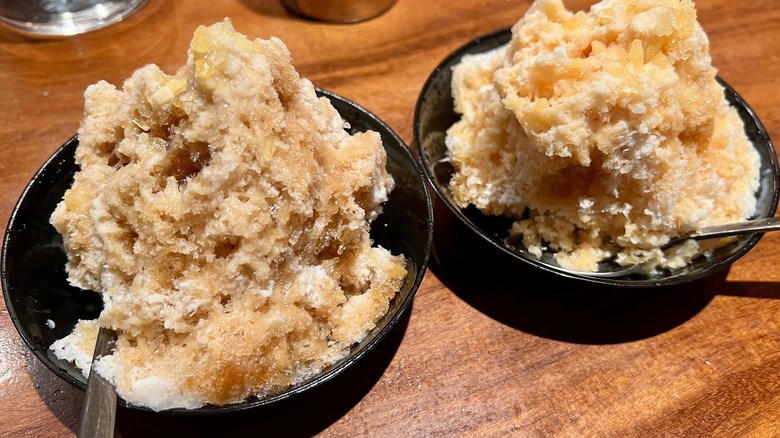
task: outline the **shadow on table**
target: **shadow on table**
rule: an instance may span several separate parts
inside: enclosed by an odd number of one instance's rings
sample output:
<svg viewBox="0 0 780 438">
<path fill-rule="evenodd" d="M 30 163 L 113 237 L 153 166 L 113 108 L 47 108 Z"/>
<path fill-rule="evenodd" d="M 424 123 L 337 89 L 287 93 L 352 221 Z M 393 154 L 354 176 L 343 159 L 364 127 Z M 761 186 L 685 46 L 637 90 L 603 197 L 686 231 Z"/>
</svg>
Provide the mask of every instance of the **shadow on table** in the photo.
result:
<svg viewBox="0 0 780 438">
<path fill-rule="evenodd" d="M 84 392 L 73 386 L 59 377 L 48 368 L 33 354 L 28 350 L 25 354 L 25 367 L 32 383 L 40 398 L 56 418 L 75 435 L 78 430 L 82 404 L 84 399 Z M 0 429 L 0 436 L 5 436 L 4 431 Z"/>
<path fill-rule="evenodd" d="M 554 275 L 516 261 L 478 237 L 457 219 L 437 198 L 435 202 L 436 224 L 433 258 L 429 268 L 453 293 L 480 312 L 506 325 L 531 334 L 561 341 L 585 344 L 610 344 L 635 341 L 663 333 L 687 321 L 708 305 L 715 295 L 780 298 L 777 286 L 772 283 L 734 283 L 725 281 L 728 270 L 721 271 L 711 276 L 685 284 L 654 288 L 620 288 L 580 282 Z"/>
</svg>

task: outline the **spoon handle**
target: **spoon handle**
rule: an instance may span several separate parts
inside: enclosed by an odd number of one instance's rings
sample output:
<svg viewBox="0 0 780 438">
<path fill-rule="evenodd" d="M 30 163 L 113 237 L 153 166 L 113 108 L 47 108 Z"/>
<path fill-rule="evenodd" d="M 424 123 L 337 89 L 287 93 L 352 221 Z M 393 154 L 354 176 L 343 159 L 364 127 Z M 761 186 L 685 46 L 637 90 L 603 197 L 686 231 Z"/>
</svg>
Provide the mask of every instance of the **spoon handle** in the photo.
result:
<svg viewBox="0 0 780 438">
<path fill-rule="evenodd" d="M 762 233 L 770 231 L 780 230 L 780 218 L 776 217 L 769 217 L 760 219 L 746 221 L 718 226 L 707 227 L 703 228 L 697 232 L 686 237 L 686 238 L 699 240 L 712 238 L 732 236 L 742 234 Z"/>
<path fill-rule="evenodd" d="M 80 438 L 107 438 L 114 437 L 117 396 L 114 386 L 106 380 L 97 372 L 92 370 L 89 375 L 84 404 L 78 436 Z M 116 333 L 112 330 L 101 327 L 98 334 L 92 363 L 98 358 L 112 353 L 116 339 Z"/>
<path fill-rule="evenodd" d="M 709 227 L 705 227 L 696 232 L 678 237 L 669 241 L 662 249 L 666 249 L 689 239 L 701 240 L 705 239 L 747 234 L 761 233 L 780 230 L 780 218 L 776 217 L 769 217 L 760 219 Z M 643 265 L 639 264 L 625 266 L 621 266 L 614 263 L 614 259 L 610 259 L 605 263 L 609 267 L 593 272 L 588 272 L 576 271 L 558 267 L 559 270 L 569 273 L 604 278 L 615 278 L 627 276 L 637 271 Z"/>
</svg>

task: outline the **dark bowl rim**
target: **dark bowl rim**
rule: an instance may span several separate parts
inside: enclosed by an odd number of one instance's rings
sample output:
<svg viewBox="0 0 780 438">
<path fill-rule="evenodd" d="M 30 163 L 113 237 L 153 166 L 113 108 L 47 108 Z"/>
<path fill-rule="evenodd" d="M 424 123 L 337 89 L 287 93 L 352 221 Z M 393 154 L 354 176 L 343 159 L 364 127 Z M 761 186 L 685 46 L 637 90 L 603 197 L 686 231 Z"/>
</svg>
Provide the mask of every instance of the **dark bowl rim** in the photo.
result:
<svg viewBox="0 0 780 438">
<path fill-rule="evenodd" d="M 382 137 L 383 145 L 387 142 L 393 143 L 403 155 L 405 160 L 412 166 L 420 185 L 420 190 L 425 198 L 426 238 L 423 255 L 413 282 L 409 285 L 409 291 L 391 317 L 369 342 L 317 375 L 279 393 L 269 396 L 231 404 L 217 406 L 209 405 L 193 409 L 177 408 L 156 411 L 146 407 L 128 403 L 119 396 L 117 400 L 119 405 L 131 409 L 169 415 L 194 416 L 204 416 L 240 412 L 265 406 L 294 397 L 329 381 L 346 370 L 376 347 L 407 313 L 426 274 L 432 250 L 434 233 L 434 218 L 432 197 L 426 187 L 426 180 L 418 162 L 408 146 L 389 125 L 359 104 L 338 94 L 315 86 L 318 97 L 324 97 L 356 109 L 361 116 L 371 120 L 383 129 Z M 7 253 L 12 231 L 17 221 L 19 212 L 29 193 L 43 175 L 65 152 L 68 147 L 74 147 L 73 143 L 79 142 L 77 133 L 56 149 L 39 168 L 23 189 L 9 217 L 2 243 L 2 252 L 0 256 L 0 272 L 4 300 L 9 317 L 24 343 L 37 359 L 56 375 L 83 392 L 86 388 L 86 383 L 74 378 L 51 361 L 33 341 L 31 337 L 22 327 L 15 308 L 10 301 L 7 291 L 10 287 L 7 281 Z M 385 139 L 385 133 L 389 135 L 390 139 Z"/>
<path fill-rule="evenodd" d="M 412 142 L 426 178 L 438 198 L 457 219 L 483 240 L 502 253 L 530 266 L 536 267 L 547 273 L 572 280 L 612 287 L 654 288 L 682 284 L 706 277 L 728 267 L 752 249 L 764 234 L 751 234 L 733 254 L 694 274 L 636 280 L 590 276 L 560 269 L 533 258 L 517 253 L 503 243 L 497 241 L 469 219 L 458 206 L 453 204 L 431 172 L 432 166 L 422 148 L 420 119 L 427 95 L 436 82 L 438 75 L 456 60 L 468 54 L 481 53 L 497 48 L 508 43 L 511 36 L 512 26 L 491 31 L 465 43 L 446 56 L 429 75 L 419 93 L 413 116 L 413 134 Z M 770 166 L 773 174 L 771 191 L 773 196 L 768 210 L 772 213 L 776 211 L 780 197 L 780 168 L 775 148 L 763 124 L 754 111 L 738 92 L 720 77 L 716 76 L 718 82 L 729 96 L 743 109 L 754 123 L 760 137 L 764 140 L 768 154 Z M 506 41 L 498 43 L 481 51 L 471 51 L 489 40 Z"/>
</svg>

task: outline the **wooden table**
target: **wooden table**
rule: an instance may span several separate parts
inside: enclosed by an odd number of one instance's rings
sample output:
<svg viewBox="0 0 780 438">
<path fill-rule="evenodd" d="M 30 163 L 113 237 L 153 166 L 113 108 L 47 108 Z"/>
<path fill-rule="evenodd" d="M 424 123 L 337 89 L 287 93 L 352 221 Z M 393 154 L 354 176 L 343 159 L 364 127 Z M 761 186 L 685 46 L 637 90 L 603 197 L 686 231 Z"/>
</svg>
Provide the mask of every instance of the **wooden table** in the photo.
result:
<svg viewBox="0 0 780 438">
<path fill-rule="evenodd" d="M 352 369 L 311 394 L 242 414 L 211 417 L 183 417 L 119 409 L 117 423 L 123 437 L 182 436 L 489 436 L 749 436 L 780 437 L 780 233 L 766 235 L 752 251 L 726 271 L 683 286 L 651 290 L 626 290 L 538 281 L 533 273 L 474 241 L 439 204 L 437 208 L 435 256 L 410 312 L 382 344 Z M 278 36 L 290 47 L 297 68 L 316 85 L 355 100 L 387 122 L 410 145 L 412 138 L 412 118 L 417 96 L 428 75 L 447 54 L 476 36 L 513 24 L 527 9 L 531 0 L 482 0 L 476 1 L 400 0 L 387 14 L 360 24 L 338 25 L 313 22 L 291 15 L 274 0 L 151 0 L 141 11 L 116 25 L 81 36 L 36 42 L 0 30 L 0 145 L 5 154 L 0 162 L 0 224 L 3 228 L 24 186 L 47 157 L 76 131 L 82 116 L 82 93 L 88 85 L 102 79 L 118 85 L 137 67 L 154 62 L 170 73 L 182 64 L 194 27 L 231 17 L 237 30 L 252 37 Z M 698 17 L 710 37 L 713 62 L 719 72 L 753 107 L 773 138 L 780 139 L 780 8 L 774 0 L 699 0 Z M 84 394 L 55 376 L 25 348 L 5 309 L 0 307 L 0 436 L 72 437 L 77 429 Z M 571 9 L 585 8 L 594 1 L 570 0 Z"/>
</svg>

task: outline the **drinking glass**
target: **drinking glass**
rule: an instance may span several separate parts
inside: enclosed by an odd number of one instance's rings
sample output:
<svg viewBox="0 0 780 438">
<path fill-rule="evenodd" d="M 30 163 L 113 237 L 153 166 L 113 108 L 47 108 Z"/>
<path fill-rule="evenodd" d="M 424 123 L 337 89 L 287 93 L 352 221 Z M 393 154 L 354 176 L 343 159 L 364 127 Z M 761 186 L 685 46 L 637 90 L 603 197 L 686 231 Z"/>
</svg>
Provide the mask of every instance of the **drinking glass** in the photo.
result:
<svg viewBox="0 0 780 438">
<path fill-rule="evenodd" d="M 0 0 L 0 23 L 13 30 L 26 35 L 42 37 L 51 37 L 75 35 L 107 26 L 123 19 L 140 8 L 148 0 Z"/>
</svg>

